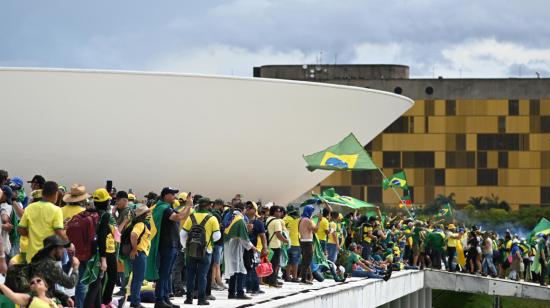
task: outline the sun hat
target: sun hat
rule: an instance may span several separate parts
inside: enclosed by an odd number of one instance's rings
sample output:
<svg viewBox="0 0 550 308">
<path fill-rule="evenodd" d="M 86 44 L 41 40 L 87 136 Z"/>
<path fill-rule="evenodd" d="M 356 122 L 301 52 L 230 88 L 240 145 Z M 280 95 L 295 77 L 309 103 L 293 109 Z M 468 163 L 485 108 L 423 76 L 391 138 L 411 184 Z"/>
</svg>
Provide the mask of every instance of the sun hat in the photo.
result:
<svg viewBox="0 0 550 308">
<path fill-rule="evenodd" d="M 143 204 L 140 204 L 136 207 L 135 212 L 135 216 L 138 217 L 142 215 L 150 212 L 150 210 L 147 206 Z"/>
<path fill-rule="evenodd" d="M 91 196 L 86 192 L 86 188 L 84 185 L 78 184 L 73 184 L 70 189 L 68 194 L 63 195 L 63 201 L 67 203 L 80 202 L 85 200 L 89 198 Z"/>
</svg>

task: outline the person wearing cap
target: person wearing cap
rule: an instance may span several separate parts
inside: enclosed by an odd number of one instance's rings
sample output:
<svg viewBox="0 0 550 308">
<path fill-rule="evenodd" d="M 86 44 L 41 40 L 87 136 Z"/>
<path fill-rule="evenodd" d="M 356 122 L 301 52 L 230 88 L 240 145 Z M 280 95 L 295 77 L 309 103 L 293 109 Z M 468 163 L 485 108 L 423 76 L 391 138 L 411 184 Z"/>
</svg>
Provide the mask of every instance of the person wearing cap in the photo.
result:
<svg viewBox="0 0 550 308">
<path fill-rule="evenodd" d="M 40 175 L 36 175 L 31 179 L 33 180 L 26 182 L 30 184 L 31 184 L 31 190 L 34 194 L 35 190 L 37 193 L 42 191 L 46 181 L 44 177 Z M 34 200 L 34 197 L 32 201 L 31 199 L 31 202 L 35 202 L 40 200 Z"/>
<path fill-rule="evenodd" d="M 447 243 L 447 258 L 448 256 L 447 265 L 447 269 L 450 273 L 455 271 L 454 260 L 455 257 L 457 252 L 457 244 L 463 235 L 459 233 L 455 233 L 456 229 L 455 225 L 453 224 L 449 224 L 448 227 L 448 232 L 446 233 Z"/>
<path fill-rule="evenodd" d="M 134 194 L 130 193 L 128 193 L 128 197 L 129 205 L 135 203 L 136 203 L 137 199 L 136 201 L 136 196 Z"/>
<path fill-rule="evenodd" d="M 97 253 L 99 257 L 99 269 L 104 275 L 99 274 L 99 277 L 103 276 L 103 279 L 97 279 L 89 284 L 89 289 L 84 300 L 84 307 L 107 305 L 111 304 L 114 287 L 117 280 L 117 259 L 115 239 L 115 233 L 116 223 L 109 210 L 111 199 L 109 192 L 104 188 L 99 188 L 92 194 L 95 210 L 98 212 L 99 220 L 96 230 Z"/>
<path fill-rule="evenodd" d="M 50 180 L 44 184 L 42 191 L 42 200 L 31 204 L 26 208 L 19 224 L 18 229 L 19 234 L 28 237 L 28 245 L 26 253 L 26 261 L 30 263 L 33 257 L 39 250 L 43 248 L 43 243 L 44 239 L 55 234 L 67 241 L 67 237 L 64 228 L 62 209 L 55 205 L 58 198 L 58 184 Z"/>
<path fill-rule="evenodd" d="M 76 257 L 72 257 L 72 271 L 70 275 L 65 273 L 59 264 L 63 259 L 65 253 L 65 249 L 70 247 L 71 243 L 67 240 L 65 240 L 56 235 L 52 235 L 43 239 L 43 248 L 34 255 L 30 264 L 33 275 L 37 275 L 44 278 L 46 282 L 50 287 L 47 294 L 51 297 L 55 297 L 60 300 L 64 307 L 68 306 L 72 306 L 73 302 L 64 292 L 56 291 L 55 286 L 58 285 L 67 288 L 74 288 L 78 282 L 79 276 L 79 261 Z"/>
<path fill-rule="evenodd" d="M 146 205 L 149 207 L 151 207 L 157 202 L 158 196 L 156 193 L 151 191 L 146 195 L 143 197 L 146 198 Z"/>
<path fill-rule="evenodd" d="M 267 256 L 268 254 L 266 234 L 264 223 L 258 214 L 258 207 L 256 203 L 252 201 L 247 201 L 246 206 L 245 214 L 248 219 L 247 225 L 247 229 L 250 241 L 257 249 L 261 251 L 261 256 Z M 259 279 L 256 273 L 256 266 L 258 265 L 252 262 L 254 255 L 252 250 L 244 250 L 245 258 L 250 261 L 246 276 L 246 287 L 247 293 L 251 293 L 253 295 L 263 294 L 265 292 L 260 289 Z"/>
<path fill-rule="evenodd" d="M 285 271 L 286 281 L 299 282 L 298 273 L 298 267 L 300 263 L 301 256 L 300 241 L 300 237 L 299 233 L 298 226 L 300 219 L 299 210 L 293 205 L 287 205 L 287 215 L 283 219 L 285 226 L 288 231 L 290 239 L 290 247 L 287 252 L 288 252 L 288 261 L 287 270 Z"/>
<path fill-rule="evenodd" d="M 116 193 L 115 198 L 115 205 L 112 209 L 112 215 L 115 219 L 120 232 L 125 228 L 123 224 L 128 217 L 130 210 L 129 204 L 128 193 L 121 190 Z"/>
<path fill-rule="evenodd" d="M 130 253 L 130 257 L 132 264 L 132 270 L 133 276 L 130 289 L 131 291 L 129 301 L 130 299 L 130 307 L 137 307 L 142 308 L 140 296 L 140 290 L 142 285 L 147 264 L 147 256 L 149 253 L 151 241 L 150 237 L 151 233 L 149 229 L 145 223 L 150 210 L 145 204 L 138 204 L 135 210 L 136 217 L 132 220 L 131 241 L 132 249 Z"/>
<path fill-rule="evenodd" d="M 149 281 L 157 281 L 155 288 L 155 308 L 179 308 L 179 306 L 172 304 L 169 298 L 172 288 L 171 275 L 175 259 L 180 248 L 179 235 L 179 222 L 185 218 L 189 211 L 182 211 L 179 212 L 172 208 L 172 204 L 176 199 L 176 194 L 180 191 L 170 187 L 166 187 L 161 190 L 160 199 L 152 209 L 151 230 L 151 246 L 147 261 L 145 279 Z M 192 208 L 192 197 L 190 194 L 186 201 L 186 208 Z"/>
<path fill-rule="evenodd" d="M 15 177 L 10 180 L 10 184 L 9 185 L 12 190 L 13 190 L 14 194 L 14 200 L 16 200 L 21 204 L 23 209 L 27 207 L 29 200 L 24 188 L 24 180 L 20 177 Z"/>
<path fill-rule="evenodd" d="M 0 199 L 0 208 L 1 230 L 1 234 L 3 245 L 3 251 L 8 254 L 11 252 L 12 244 L 11 245 L 10 234 L 15 226 L 12 223 L 11 219 L 14 214 L 12 204 L 13 193 L 11 189 L 8 185 L 2 185 L 0 188 L 3 192 L 3 195 Z"/>
<path fill-rule="evenodd" d="M 174 296 L 178 297 L 182 296 L 186 294 L 185 285 L 185 274 L 186 270 L 185 263 L 185 254 L 184 250 L 178 247 L 178 252 L 174 264 L 172 271 L 172 292 Z M 180 192 L 177 196 L 177 198 L 171 206 L 178 211 L 185 211 L 189 213 L 189 214 L 193 212 L 193 208 L 186 207 L 187 201 L 187 197 L 189 193 L 185 192 Z M 186 218 L 183 218 L 179 225 L 180 227 L 180 233 Z"/>
<path fill-rule="evenodd" d="M 86 202 L 91 195 L 86 192 L 86 186 L 79 184 L 73 184 L 70 189 L 68 193 L 63 196 L 63 200 L 65 204 L 62 208 L 63 216 L 64 221 L 66 222 L 73 218 L 76 215 L 84 211 Z"/>
</svg>

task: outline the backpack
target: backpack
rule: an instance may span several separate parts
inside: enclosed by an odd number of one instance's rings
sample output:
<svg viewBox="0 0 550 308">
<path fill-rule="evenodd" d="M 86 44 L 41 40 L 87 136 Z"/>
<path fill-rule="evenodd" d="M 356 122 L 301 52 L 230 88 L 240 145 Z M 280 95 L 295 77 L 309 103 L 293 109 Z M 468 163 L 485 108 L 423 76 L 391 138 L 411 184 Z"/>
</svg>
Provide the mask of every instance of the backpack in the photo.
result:
<svg viewBox="0 0 550 308">
<path fill-rule="evenodd" d="M 97 226 L 99 219 L 99 215 L 95 212 L 84 211 L 72 217 L 67 223 L 66 232 L 69 239 L 75 246 L 75 257 L 82 262 L 91 259 L 91 258 L 95 252 L 96 225 Z"/>
<path fill-rule="evenodd" d="M 199 225 L 196 220 L 194 213 L 190 217 L 192 225 L 188 233 L 186 244 L 186 255 L 193 259 L 201 259 L 205 257 L 207 247 L 210 242 L 209 239 L 207 243 L 205 225 L 212 216 L 210 214 L 205 217 Z"/>
<path fill-rule="evenodd" d="M 14 292 L 22 293 L 26 293 L 30 291 L 30 286 L 29 281 L 31 277 L 31 269 L 30 264 L 20 264 L 10 265 L 7 271 L 4 284 L 8 287 Z"/>
<path fill-rule="evenodd" d="M 120 255 L 125 256 L 129 256 L 132 249 L 131 238 L 131 234 L 135 226 L 138 222 L 137 223 L 133 223 L 129 226 L 125 228 L 121 236 L 120 251 Z M 141 239 L 145 232 L 145 228 L 147 228 L 147 227 L 144 223 L 144 228 L 137 240 L 138 245 L 139 244 Z"/>
</svg>

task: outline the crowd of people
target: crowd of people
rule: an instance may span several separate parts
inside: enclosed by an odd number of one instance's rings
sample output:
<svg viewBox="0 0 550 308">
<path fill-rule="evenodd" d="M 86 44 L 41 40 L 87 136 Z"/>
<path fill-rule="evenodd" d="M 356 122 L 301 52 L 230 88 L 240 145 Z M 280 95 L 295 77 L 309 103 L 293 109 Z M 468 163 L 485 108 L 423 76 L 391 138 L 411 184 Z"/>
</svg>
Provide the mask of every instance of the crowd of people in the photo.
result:
<svg viewBox="0 0 550 308">
<path fill-rule="evenodd" d="M 27 197 L 22 177 L 10 177 L 6 171 L 0 170 L 0 214 L 1 220 L 0 271 L 6 278 L 0 289 L 8 303 L 32 307 L 94 307 L 122 305 L 127 298 L 131 307 L 143 307 L 142 302 L 155 303 L 155 307 L 179 307 L 171 302 L 174 297 L 185 297 L 185 304 L 207 305 L 213 299 L 212 290 L 227 290 L 228 299 L 248 300 L 264 292 L 261 288 L 279 288 L 286 283 L 310 284 L 327 279 L 342 282 L 351 277 L 389 280 L 394 271 L 413 269 L 432 268 L 535 281 L 544 286 L 547 274 L 548 252 L 547 235 L 541 235 L 535 243 L 529 243 L 507 232 L 502 239 L 495 232 L 482 232 L 475 226 L 468 229 L 434 220 L 422 221 L 392 214 L 384 215 L 378 207 L 375 213 L 342 212 L 319 200 L 311 200 L 300 205 L 279 206 L 275 204 L 246 201 L 238 194 L 229 202 L 164 187 L 159 194 L 150 191 L 141 201 L 132 192 L 118 191 L 110 184 L 89 194 L 83 185 L 75 184 L 67 188 L 36 174 L 30 182 L 32 191 Z M 121 290 L 114 294 L 117 284 Z"/>
</svg>

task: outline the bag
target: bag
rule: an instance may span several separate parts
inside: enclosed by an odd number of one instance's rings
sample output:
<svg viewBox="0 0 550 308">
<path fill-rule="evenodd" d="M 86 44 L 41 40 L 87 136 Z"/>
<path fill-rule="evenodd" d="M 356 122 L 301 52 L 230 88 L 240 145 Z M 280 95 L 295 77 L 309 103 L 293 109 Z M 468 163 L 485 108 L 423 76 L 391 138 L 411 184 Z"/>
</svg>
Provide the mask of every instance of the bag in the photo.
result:
<svg viewBox="0 0 550 308">
<path fill-rule="evenodd" d="M 210 218 L 212 218 L 212 215 L 207 215 L 199 225 L 196 220 L 194 213 L 190 217 L 192 225 L 188 233 L 186 244 L 186 255 L 191 258 L 196 259 L 201 259 L 205 257 L 207 247 L 210 242 L 209 239 L 207 243 L 205 225 Z"/>
<path fill-rule="evenodd" d="M 84 211 L 74 216 L 67 222 L 66 233 L 69 241 L 73 243 L 75 247 L 75 257 L 81 262 L 90 260 L 95 251 L 96 226 L 99 220 L 99 215 L 95 212 Z"/>
<path fill-rule="evenodd" d="M 268 226 L 274 221 L 278 219 L 276 218 L 271 219 L 266 225 L 265 228 L 267 238 L 268 238 L 267 244 L 268 248 L 269 246 L 271 242 L 271 241 L 275 235 L 276 234 L 270 235 L 268 231 Z"/>
<path fill-rule="evenodd" d="M 268 261 L 267 256 L 263 256 L 260 263 L 256 268 L 256 273 L 259 278 L 266 277 L 270 276 L 273 272 L 273 268 L 271 263 Z"/>
<path fill-rule="evenodd" d="M 14 265 L 10 265 L 7 271 L 4 284 L 8 287 L 14 292 L 22 293 L 26 293 L 30 291 L 30 286 L 29 282 L 31 273 L 31 269 L 29 264 L 18 264 Z"/>
<path fill-rule="evenodd" d="M 120 255 L 125 256 L 129 256 L 132 249 L 131 238 L 131 234 L 133 230 L 133 229 L 137 223 L 132 223 L 131 225 L 124 229 L 124 230 L 120 238 Z M 146 224 L 143 230 L 139 236 L 137 241 L 138 245 L 140 241 L 145 232 L 145 228 L 147 228 Z"/>
</svg>

